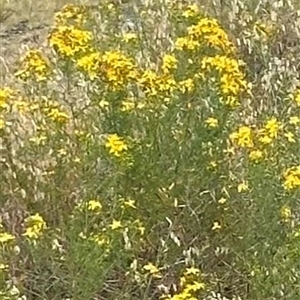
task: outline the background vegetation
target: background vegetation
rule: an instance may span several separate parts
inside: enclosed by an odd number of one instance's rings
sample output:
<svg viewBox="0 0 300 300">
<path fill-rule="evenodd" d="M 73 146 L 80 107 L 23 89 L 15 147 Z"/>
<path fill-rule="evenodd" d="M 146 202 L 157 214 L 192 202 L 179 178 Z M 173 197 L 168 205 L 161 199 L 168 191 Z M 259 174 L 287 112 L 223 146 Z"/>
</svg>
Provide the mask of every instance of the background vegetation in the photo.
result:
<svg viewBox="0 0 300 300">
<path fill-rule="evenodd" d="M 300 296 L 300 207 L 300 124 L 299 47 L 300 11 L 296 1 L 206 1 L 91 1 L 71 3 L 64 1 L 2 0 L 0 9 L 1 63 L 0 114 L 0 298 L 8 300 L 164 299 L 181 300 L 206 299 L 297 300 Z"/>
</svg>

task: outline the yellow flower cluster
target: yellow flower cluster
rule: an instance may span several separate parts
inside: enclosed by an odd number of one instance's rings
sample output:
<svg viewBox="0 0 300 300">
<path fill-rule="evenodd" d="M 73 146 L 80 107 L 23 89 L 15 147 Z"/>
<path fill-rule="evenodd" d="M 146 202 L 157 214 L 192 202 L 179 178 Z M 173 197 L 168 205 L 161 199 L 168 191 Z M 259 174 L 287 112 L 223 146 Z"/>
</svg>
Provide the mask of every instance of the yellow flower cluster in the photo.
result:
<svg viewBox="0 0 300 300">
<path fill-rule="evenodd" d="M 253 132 L 251 128 L 247 126 L 240 126 L 237 131 L 230 134 L 230 139 L 234 142 L 240 147 L 245 148 L 252 148 L 253 146 Z"/>
<path fill-rule="evenodd" d="M 288 168 L 284 173 L 284 188 L 287 190 L 291 190 L 300 187 L 300 165 L 298 166 L 296 166 Z"/>
<path fill-rule="evenodd" d="M 120 157 L 122 153 L 126 151 L 128 148 L 128 147 L 124 140 L 116 134 L 112 134 L 107 137 L 107 141 L 105 145 L 109 150 L 109 153 L 115 155 L 116 157 Z"/>
<path fill-rule="evenodd" d="M 86 72 L 90 79 L 93 80 L 97 77 L 99 77 L 101 73 L 101 53 L 97 52 L 92 52 L 78 59 L 77 64 L 77 66 L 83 70 L 85 72 Z"/>
<path fill-rule="evenodd" d="M 282 222 L 287 223 L 292 219 L 292 212 L 290 207 L 286 205 L 285 205 L 281 207 L 280 211 L 280 215 Z"/>
<path fill-rule="evenodd" d="M 3 226 L 0 222 L 0 244 L 8 243 L 9 242 L 15 240 L 15 236 L 7 232 L 3 231 Z"/>
<path fill-rule="evenodd" d="M 281 123 L 274 117 L 270 118 L 272 119 L 267 120 L 266 125 L 265 123 L 264 128 L 260 129 L 258 133 L 259 137 L 259 141 L 263 144 L 270 144 L 273 140 L 277 138 L 278 134 L 279 131 L 282 127 Z"/>
<path fill-rule="evenodd" d="M 294 100 L 298 107 L 299 105 L 300 107 L 300 89 L 299 89 L 295 92 L 295 96 L 294 94 L 293 97 Z"/>
<path fill-rule="evenodd" d="M 70 118 L 70 116 L 66 113 L 61 105 L 59 105 L 59 103 L 55 101 L 46 101 L 42 110 L 46 117 L 47 118 L 52 121 L 58 124 L 63 124 L 67 123 Z"/>
<path fill-rule="evenodd" d="M 159 299 L 167 300 L 165 299 L 174 300 L 195 300 L 200 299 L 196 296 L 200 291 L 205 289 L 205 285 L 204 284 L 200 279 L 200 270 L 196 268 L 192 267 L 191 268 L 187 268 L 184 272 L 182 277 L 180 279 L 180 292 L 172 296 L 170 295 L 164 295 Z"/>
<path fill-rule="evenodd" d="M 122 53 L 118 51 L 107 51 L 102 55 L 101 59 L 102 75 L 108 82 L 113 88 L 118 89 L 123 88 L 131 80 L 135 79 L 137 76 L 137 71 L 134 63 L 131 58 L 129 58 Z"/>
<path fill-rule="evenodd" d="M 98 77 L 109 84 L 109 86 L 116 90 L 124 88 L 130 81 L 137 78 L 137 70 L 135 65 L 132 59 L 126 56 L 119 51 L 107 51 L 102 54 L 96 52 L 90 53 L 80 58 L 77 63 L 77 66 L 87 73 L 90 79 L 94 79 Z"/>
<path fill-rule="evenodd" d="M 88 211 L 93 213 L 97 215 L 98 213 L 99 215 L 102 210 L 102 205 L 100 201 L 96 199 L 93 199 L 86 202 L 81 201 L 77 206 L 77 209 L 81 211 Z"/>
<path fill-rule="evenodd" d="M 204 57 L 201 62 L 201 67 L 204 71 L 209 72 L 216 70 L 219 74 L 220 78 L 220 87 L 222 94 L 225 98 L 232 97 L 236 97 L 247 89 L 247 84 L 244 73 L 240 70 L 243 63 L 233 58 L 227 56 L 221 55 L 217 55 L 212 57 Z"/>
<path fill-rule="evenodd" d="M 50 74 L 50 68 L 49 63 L 48 61 L 40 50 L 29 50 L 24 56 L 21 60 L 21 64 L 19 70 L 15 74 L 16 77 L 21 79 L 24 80 L 30 79 L 34 79 L 37 81 L 42 81 L 47 80 Z"/>
<path fill-rule="evenodd" d="M 198 4 L 194 4 L 192 5 L 188 5 L 187 7 L 182 14 L 183 17 L 188 18 L 196 17 L 199 13 L 200 11 L 198 6 L 196 5 Z"/>
<path fill-rule="evenodd" d="M 274 116 L 266 121 L 262 128 L 258 129 L 256 128 L 252 128 L 249 126 L 241 126 L 235 131 L 231 133 L 229 137 L 232 142 L 238 147 L 245 148 L 249 150 L 249 160 L 257 162 L 264 157 L 265 152 L 263 151 L 267 145 L 271 144 L 278 136 L 279 131 L 282 127 L 282 124 Z M 289 132 L 284 134 L 284 135 L 288 140 L 290 142 L 294 141 L 294 135 L 290 132 Z"/>
<path fill-rule="evenodd" d="M 155 96 L 159 94 L 160 93 L 164 93 L 167 95 L 169 95 L 176 90 L 177 86 L 177 84 L 173 76 L 167 75 L 160 76 L 155 72 L 151 70 L 148 69 L 143 72 L 141 76 L 138 80 L 138 84 L 142 91 L 148 96 Z"/>
<path fill-rule="evenodd" d="M 177 68 L 178 61 L 174 55 L 170 54 L 165 54 L 163 57 L 163 59 L 162 70 L 164 74 L 168 74 L 173 70 Z"/>
<path fill-rule="evenodd" d="M 50 46 L 62 56 L 65 57 L 72 57 L 80 53 L 86 52 L 90 47 L 90 43 L 92 40 L 92 36 L 91 32 L 84 30 L 79 29 L 72 25 L 68 26 L 61 25 L 63 26 L 58 26 L 53 30 L 49 36 L 49 42 Z"/>
<path fill-rule="evenodd" d="M 85 6 L 81 5 L 70 4 L 66 4 L 62 9 L 55 14 L 55 22 L 56 26 L 60 26 L 69 24 L 70 26 L 73 22 L 74 25 L 81 25 L 86 21 L 87 15 L 87 10 Z"/>
<path fill-rule="evenodd" d="M 26 229 L 24 235 L 23 233 L 24 236 L 34 240 L 39 238 L 43 233 L 43 232 L 47 227 L 46 223 L 42 217 L 37 213 L 37 214 L 30 216 L 25 219 L 25 225 Z"/>
<path fill-rule="evenodd" d="M 224 51 L 226 53 L 234 53 L 235 49 L 227 34 L 221 27 L 216 19 L 212 18 L 202 18 L 196 25 L 192 25 L 187 28 L 187 36 L 177 38 L 175 45 L 177 50 L 183 50 L 185 49 L 194 51 L 207 46 L 213 49 Z"/>
<path fill-rule="evenodd" d="M 7 108 L 8 106 L 8 102 L 9 98 L 13 95 L 14 91 L 9 88 L 5 87 L 5 88 L 0 89 L 0 111 L 1 111 Z"/>
<path fill-rule="evenodd" d="M 0 130 L 4 129 L 6 126 L 5 113 L 9 107 L 9 101 L 14 94 L 14 91 L 7 87 L 0 89 Z"/>
</svg>

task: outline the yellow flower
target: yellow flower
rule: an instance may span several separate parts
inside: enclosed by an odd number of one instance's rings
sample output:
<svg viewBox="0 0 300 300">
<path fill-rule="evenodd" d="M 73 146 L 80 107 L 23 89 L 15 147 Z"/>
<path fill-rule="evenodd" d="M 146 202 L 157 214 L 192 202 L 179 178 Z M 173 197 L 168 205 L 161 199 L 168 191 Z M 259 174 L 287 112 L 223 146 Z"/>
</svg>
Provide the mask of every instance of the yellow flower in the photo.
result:
<svg viewBox="0 0 300 300">
<path fill-rule="evenodd" d="M 280 215 L 283 222 L 287 222 L 291 219 L 292 215 L 292 212 L 290 207 L 286 205 L 285 205 L 281 207 L 280 211 Z"/>
<path fill-rule="evenodd" d="M 201 68 L 207 73 L 214 71 L 217 71 L 220 75 L 220 88 L 222 95 L 225 99 L 224 103 L 228 103 L 232 102 L 234 104 L 231 106 L 236 106 L 237 102 L 236 98 L 240 93 L 245 91 L 248 89 L 248 85 L 245 79 L 245 74 L 241 71 L 241 67 L 244 63 L 243 62 L 229 57 L 225 55 L 218 55 L 214 56 L 208 56 L 203 58 L 201 62 Z"/>
<path fill-rule="evenodd" d="M 45 145 L 45 143 L 47 140 L 48 139 L 46 135 L 42 134 L 40 134 L 40 135 L 32 137 L 31 136 L 28 140 L 30 141 L 28 142 L 31 142 L 37 145 Z"/>
<path fill-rule="evenodd" d="M 288 142 L 293 143 L 295 143 L 296 142 L 295 137 L 295 135 L 291 132 L 287 132 L 283 134 L 285 135 L 284 136 L 287 138 Z"/>
<path fill-rule="evenodd" d="M 200 42 L 196 40 L 194 40 L 190 37 L 178 37 L 176 41 L 175 42 L 175 48 L 178 50 L 185 50 L 185 49 L 193 51 L 194 50 L 198 49 L 200 46 Z"/>
<path fill-rule="evenodd" d="M 113 220 L 112 224 L 110 226 L 112 230 L 116 230 L 117 229 L 122 228 L 122 224 L 121 221 Z"/>
<path fill-rule="evenodd" d="M 68 114 L 64 112 L 59 109 L 54 107 L 55 108 L 50 108 L 48 113 L 47 116 L 48 117 L 55 122 L 60 123 L 66 123 L 70 118 Z"/>
<path fill-rule="evenodd" d="M 238 146 L 245 148 L 251 148 L 253 147 L 252 132 L 251 128 L 247 126 L 243 126 L 239 127 L 237 132 L 235 132 L 230 135 L 230 139 L 237 143 Z"/>
<path fill-rule="evenodd" d="M 185 286 L 185 290 L 187 293 L 194 292 L 195 292 L 201 289 L 204 289 L 205 287 L 204 283 L 200 283 L 196 281 L 194 281 L 190 284 L 188 284 Z"/>
<path fill-rule="evenodd" d="M 120 157 L 122 153 L 128 149 L 127 145 L 126 144 L 121 137 L 120 137 L 116 134 L 112 134 L 108 136 L 107 141 L 105 145 L 109 150 L 109 153 L 115 155 L 116 157 Z"/>
<path fill-rule="evenodd" d="M 261 143 L 266 145 L 271 143 L 272 142 L 272 138 L 266 134 L 265 135 L 264 131 L 259 131 L 259 140 Z"/>
<path fill-rule="evenodd" d="M 92 40 L 92 36 L 91 32 L 83 30 L 78 29 L 73 26 L 57 26 L 52 32 L 49 37 L 49 42 L 50 46 L 54 48 L 60 55 L 67 57 L 72 57 L 77 54 L 86 52 L 89 47 Z"/>
<path fill-rule="evenodd" d="M 21 59 L 21 61 L 20 70 L 15 73 L 15 76 L 23 80 L 31 79 L 31 78 L 36 80 L 39 81 L 43 81 L 49 78 L 50 72 L 50 67 L 48 61 L 40 50 L 30 50 L 26 52 L 26 54 Z"/>
<path fill-rule="evenodd" d="M 239 193 L 241 193 L 249 190 L 249 187 L 247 182 L 246 181 L 242 181 L 238 186 L 237 189 Z"/>
<path fill-rule="evenodd" d="M 219 199 L 218 202 L 218 203 L 223 204 L 225 204 L 227 201 L 227 199 L 223 197 Z"/>
<path fill-rule="evenodd" d="M 90 240 L 96 243 L 100 246 L 107 245 L 109 244 L 109 238 L 105 235 L 102 233 L 98 233 L 100 234 L 93 234 L 89 237 L 89 241 Z"/>
<path fill-rule="evenodd" d="M 101 212 L 102 206 L 101 204 L 100 201 L 96 200 L 89 200 L 87 204 L 87 210 L 92 211 L 97 213 L 98 211 L 98 214 L 100 210 Z"/>
<path fill-rule="evenodd" d="M 298 106 L 300 106 L 300 90 L 298 90 L 295 95 L 294 98 L 295 101 Z"/>
<path fill-rule="evenodd" d="M 120 51 L 106 51 L 101 58 L 101 72 L 100 74 L 102 79 L 107 82 L 112 89 L 115 90 L 123 89 L 128 83 L 137 78 L 138 74 L 136 66 L 133 59 L 127 56 Z"/>
<path fill-rule="evenodd" d="M 178 62 L 176 58 L 173 54 L 165 54 L 163 58 L 162 71 L 166 74 L 167 74 L 172 70 L 173 70 L 177 68 L 177 64 Z"/>
<path fill-rule="evenodd" d="M 101 59 L 101 54 L 98 52 L 94 52 L 83 56 L 77 61 L 77 66 L 87 73 L 87 74 L 91 80 L 93 80 L 98 76 L 100 75 Z"/>
<path fill-rule="evenodd" d="M 260 38 L 263 37 L 261 38 L 267 39 L 265 38 L 270 38 L 274 30 L 273 26 L 270 24 L 264 23 L 260 21 L 256 21 L 254 25 L 254 28 L 253 28 L 256 35 Z"/>
<path fill-rule="evenodd" d="M 6 232 L 2 232 L 4 233 L 0 233 L 0 243 L 5 243 L 15 240 L 15 236 L 12 235 Z"/>
<path fill-rule="evenodd" d="M 198 275 L 200 274 L 200 270 L 199 269 L 194 267 L 189 267 L 191 268 L 186 268 L 185 272 L 183 273 L 186 275 Z"/>
<path fill-rule="evenodd" d="M 198 8 L 197 4 L 192 4 L 194 5 L 188 5 L 186 9 L 182 14 L 183 17 L 188 18 L 197 16 L 199 13 L 199 6 Z"/>
<path fill-rule="evenodd" d="M 274 117 L 271 118 L 271 119 L 266 122 L 265 129 L 266 134 L 271 138 L 277 138 L 277 136 L 278 132 L 281 127 L 281 123 L 277 121 L 278 120 Z"/>
<path fill-rule="evenodd" d="M 123 34 L 122 41 L 125 41 L 123 42 L 127 43 L 131 41 L 133 41 L 137 39 L 137 35 L 136 33 L 132 33 L 128 32 L 130 33 L 125 33 Z"/>
<path fill-rule="evenodd" d="M 160 275 L 160 271 L 155 265 L 150 262 L 149 263 L 143 266 L 143 269 L 147 271 L 148 273 L 157 278 L 161 278 L 162 276 Z"/>
<path fill-rule="evenodd" d="M 211 117 L 209 118 L 204 122 L 210 127 L 213 128 L 218 127 L 218 119 Z"/>
<path fill-rule="evenodd" d="M 82 5 L 66 4 L 60 11 L 55 14 L 55 22 L 57 26 L 60 25 L 66 25 L 72 21 L 77 25 L 81 25 L 82 24 L 86 21 L 87 15 L 86 7 Z"/>
<path fill-rule="evenodd" d="M 3 270 L 9 269 L 7 268 L 10 267 L 6 264 L 0 263 L 0 271 Z"/>
<path fill-rule="evenodd" d="M 254 150 L 250 151 L 249 155 L 249 159 L 253 161 L 257 161 L 261 159 L 263 156 L 263 152 L 260 150 Z"/>
<path fill-rule="evenodd" d="M 195 87 L 194 80 L 190 78 L 183 80 L 178 83 L 179 85 L 179 89 L 184 93 L 188 92 L 192 92 L 193 91 Z"/>
<path fill-rule="evenodd" d="M 8 106 L 8 101 L 10 97 L 14 94 L 13 90 L 12 90 L 9 88 L 0 88 L 0 111 L 7 108 Z"/>
<path fill-rule="evenodd" d="M 220 222 L 217 221 L 213 223 L 212 230 L 214 231 L 220 229 L 221 229 L 221 227 Z"/>
<path fill-rule="evenodd" d="M 159 92 L 158 91 L 160 80 L 159 76 L 153 71 L 151 70 L 145 70 L 141 76 L 138 80 L 138 82 L 140 85 L 142 90 L 146 92 L 147 94 L 151 95 L 155 95 Z"/>
<path fill-rule="evenodd" d="M 222 50 L 228 53 L 234 53 L 235 49 L 226 32 L 222 29 L 217 20 L 213 18 L 208 18 L 206 17 L 199 20 L 197 24 L 187 27 L 188 37 L 195 41 L 202 41 L 203 46 L 207 46 L 216 50 Z"/>
<path fill-rule="evenodd" d="M 297 116 L 291 116 L 289 120 L 289 124 L 293 125 L 297 126 L 296 125 L 300 124 L 300 118 Z"/>
<path fill-rule="evenodd" d="M 45 222 L 41 216 L 37 213 L 37 214 L 30 216 L 29 217 L 25 219 L 25 223 L 26 227 L 25 233 L 22 234 L 30 239 L 35 239 L 39 238 L 42 234 L 45 228 L 47 228 L 46 222 Z"/>
<path fill-rule="evenodd" d="M 287 169 L 284 173 L 284 183 L 283 185 L 285 190 L 291 190 L 300 187 L 300 166 L 295 166 Z"/>
<path fill-rule="evenodd" d="M 134 200 L 130 199 L 125 200 L 124 198 L 125 201 L 123 203 L 123 207 L 126 208 L 126 207 L 136 209 L 135 202 Z"/>
</svg>

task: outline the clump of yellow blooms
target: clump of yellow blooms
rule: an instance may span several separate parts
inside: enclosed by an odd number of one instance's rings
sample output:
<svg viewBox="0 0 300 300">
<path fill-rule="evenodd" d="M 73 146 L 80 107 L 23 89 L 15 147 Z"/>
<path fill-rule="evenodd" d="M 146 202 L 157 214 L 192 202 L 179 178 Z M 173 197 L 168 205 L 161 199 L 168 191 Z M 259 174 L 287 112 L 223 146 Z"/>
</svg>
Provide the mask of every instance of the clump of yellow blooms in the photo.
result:
<svg viewBox="0 0 300 300">
<path fill-rule="evenodd" d="M 164 295 L 159 299 L 166 300 L 164 299 L 175 300 L 195 300 L 199 299 L 198 294 L 200 291 L 205 289 L 205 285 L 203 282 L 202 283 L 200 270 L 197 268 L 192 267 L 190 268 L 186 268 L 183 273 L 184 274 L 180 277 L 180 281 L 179 292 L 172 296 L 170 295 Z"/>
<path fill-rule="evenodd" d="M 209 117 L 209 118 L 205 120 L 205 124 L 206 123 L 208 127 L 214 128 L 218 127 L 218 119 L 211 117 Z"/>
<path fill-rule="evenodd" d="M 199 20 L 197 24 L 189 26 L 187 29 L 187 36 L 177 38 L 175 45 L 178 50 L 183 50 L 185 49 L 194 51 L 200 49 L 204 47 L 209 47 L 213 49 L 218 50 L 225 51 L 225 53 L 234 53 L 235 49 L 226 32 L 222 29 L 217 20 L 213 18 L 208 18 L 206 17 Z"/>
<path fill-rule="evenodd" d="M 288 223 L 291 219 L 292 217 L 292 213 L 291 208 L 287 205 L 285 205 L 281 207 L 280 211 L 280 215 L 281 219 L 284 223 Z"/>
<path fill-rule="evenodd" d="M 297 105 L 298 106 L 300 106 L 300 89 L 298 89 L 292 97 Z"/>
<path fill-rule="evenodd" d="M 127 149 L 128 151 L 128 147 L 123 138 L 120 137 L 116 134 L 112 134 L 107 137 L 107 141 L 105 144 L 106 148 L 110 149 L 109 150 L 109 153 L 115 155 L 113 156 L 120 157 Z"/>
<path fill-rule="evenodd" d="M 147 264 L 143 266 L 143 268 L 147 273 L 155 278 L 161 278 L 162 276 L 159 268 L 152 263 L 151 262 L 147 263 Z"/>
<path fill-rule="evenodd" d="M 97 52 L 93 52 L 88 54 L 87 54 L 77 60 L 77 66 L 85 72 L 86 72 L 90 79 L 93 80 L 97 77 L 99 77 L 101 73 L 101 53 Z"/>
<path fill-rule="evenodd" d="M 163 59 L 162 70 L 164 74 L 168 74 L 173 70 L 177 68 L 178 61 L 174 55 L 170 54 L 165 54 L 163 57 Z"/>
<path fill-rule="evenodd" d="M 77 66 L 85 72 L 86 72 L 90 79 L 98 78 L 102 80 L 109 85 L 112 89 L 117 90 L 123 89 L 127 84 L 136 78 L 138 73 L 135 64 L 132 59 L 128 57 L 120 51 L 106 51 L 102 54 L 98 52 L 93 52 L 81 57 L 77 62 Z"/>
<path fill-rule="evenodd" d="M 97 215 L 101 213 L 102 209 L 102 205 L 100 201 L 96 199 L 91 199 L 93 200 L 84 201 L 82 201 L 77 205 L 77 209 L 81 211 L 88 211 L 93 213 Z"/>
<path fill-rule="evenodd" d="M 232 133 L 230 136 L 230 139 L 240 147 L 245 148 L 252 148 L 254 144 L 253 143 L 253 130 L 248 126 L 240 126 L 237 131 Z"/>
<path fill-rule="evenodd" d="M 106 81 L 111 86 L 115 89 L 125 88 L 124 87 L 129 82 L 137 77 L 137 72 L 135 64 L 132 59 L 128 57 L 122 53 L 118 51 L 106 51 L 101 58 L 101 71 L 102 79 Z"/>
<path fill-rule="evenodd" d="M 285 190 L 292 190 L 300 187 L 300 166 L 296 166 L 288 168 L 286 171 L 285 171 L 283 176 L 284 178 L 284 183 L 283 185 Z"/>
<path fill-rule="evenodd" d="M 15 240 L 15 236 L 3 230 L 3 226 L 0 222 L 0 244 L 9 243 L 7 242 L 13 241 Z"/>
<path fill-rule="evenodd" d="M 1 88 L 0 91 L 0 111 L 4 110 L 5 109 L 9 106 L 8 103 L 9 98 L 14 94 L 14 91 L 11 89 L 7 87 L 3 88 Z"/>
<path fill-rule="evenodd" d="M 215 70 L 219 73 L 220 79 L 220 87 L 222 94 L 225 98 L 230 97 L 237 97 L 241 93 L 247 90 L 247 84 L 244 73 L 240 70 L 243 63 L 233 58 L 223 55 L 217 55 L 210 57 L 204 57 L 201 62 L 201 68 L 206 72 L 210 72 Z"/>
<path fill-rule="evenodd" d="M 8 109 L 10 105 L 10 100 L 15 93 L 13 90 L 7 87 L 3 87 L 5 88 L 0 88 L 0 130 L 4 129 L 6 126 L 5 113 Z"/>
<path fill-rule="evenodd" d="M 36 213 L 35 215 L 30 216 L 25 219 L 25 231 L 23 235 L 28 238 L 33 240 L 37 239 L 42 235 L 44 231 L 47 227 L 46 223 L 40 214 Z"/>
<path fill-rule="evenodd" d="M 84 30 L 79 29 L 72 25 L 68 26 L 61 26 L 55 27 L 49 36 L 49 43 L 60 56 L 71 58 L 79 54 L 84 53 L 90 48 L 90 44 L 92 40 L 92 36 L 91 32 Z"/>
<path fill-rule="evenodd" d="M 270 118 L 272 119 L 267 120 L 263 128 L 258 131 L 259 141 L 263 144 L 270 144 L 273 140 L 277 138 L 279 130 L 282 128 L 282 124 L 274 117 Z"/>
<path fill-rule="evenodd" d="M 195 4 L 191 5 L 188 5 L 182 14 L 182 16 L 186 18 L 190 18 L 198 16 L 199 12 L 200 12 L 199 7 Z"/>
<path fill-rule="evenodd" d="M 257 149 L 255 150 L 251 150 L 249 154 L 249 158 L 251 161 L 255 161 L 256 162 L 262 159 L 264 154 L 263 153 L 261 150 Z"/>
<path fill-rule="evenodd" d="M 30 79 L 34 79 L 37 81 L 44 81 L 49 78 L 50 72 L 50 66 L 48 61 L 44 55 L 41 50 L 29 50 L 21 59 L 21 64 L 19 70 L 15 74 L 16 77 L 21 79 L 24 80 Z"/>
<path fill-rule="evenodd" d="M 155 72 L 153 70 L 147 69 L 141 74 L 137 81 L 140 88 L 146 95 L 147 96 L 154 96 L 163 94 L 168 95 L 172 94 L 176 89 L 177 88 L 177 84 L 173 76 L 168 74 L 160 76 Z"/>
<path fill-rule="evenodd" d="M 85 6 L 84 5 L 66 4 L 62 9 L 55 14 L 55 22 L 56 26 L 60 26 L 70 24 L 77 25 L 81 25 L 86 21 L 87 15 L 87 10 Z"/>
</svg>

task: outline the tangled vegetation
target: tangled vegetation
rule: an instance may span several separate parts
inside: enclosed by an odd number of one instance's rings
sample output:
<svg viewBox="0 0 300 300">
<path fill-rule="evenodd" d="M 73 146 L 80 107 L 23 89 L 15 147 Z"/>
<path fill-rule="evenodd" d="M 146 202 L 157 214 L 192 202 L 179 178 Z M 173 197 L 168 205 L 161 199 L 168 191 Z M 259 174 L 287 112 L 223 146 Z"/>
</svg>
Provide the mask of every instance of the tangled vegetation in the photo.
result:
<svg viewBox="0 0 300 300">
<path fill-rule="evenodd" d="M 99 1 L 97 5 L 66 4 L 55 14 L 45 47 L 25 50 L 15 65 L 14 81 L 5 81 L 0 89 L 0 205 L 0 297 L 5 300 L 91 300 L 95 299 L 224 300 L 300 299 L 300 117 L 299 52 L 290 35 L 300 31 L 299 12 L 291 1 L 231 1 L 227 4 L 207 4 L 195 1 L 170 1 L 154 0 L 138 2 Z"/>
</svg>

